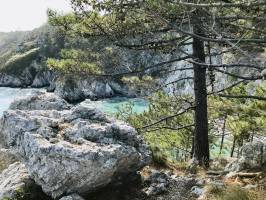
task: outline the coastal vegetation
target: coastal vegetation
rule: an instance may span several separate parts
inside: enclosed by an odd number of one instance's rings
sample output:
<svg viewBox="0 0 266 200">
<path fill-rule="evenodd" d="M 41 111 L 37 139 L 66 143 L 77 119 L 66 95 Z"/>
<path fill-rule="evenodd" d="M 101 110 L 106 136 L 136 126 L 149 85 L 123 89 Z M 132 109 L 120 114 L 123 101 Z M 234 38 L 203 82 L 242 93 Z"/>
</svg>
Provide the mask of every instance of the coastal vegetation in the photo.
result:
<svg viewBox="0 0 266 200">
<path fill-rule="evenodd" d="M 0 87 L 26 87 L 45 88 L 47 92 L 37 90 L 31 95 L 21 92 L 24 97 L 11 103 L 8 110 L 0 113 L 0 199 L 37 199 L 82 200 L 86 199 L 105 200 L 174 200 L 265 200 L 266 173 L 266 0 L 124 0 L 70 0 L 73 11 L 65 14 L 47 9 L 48 23 L 32 31 L 0 33 Z M 109 111 L 103 104 L 112 105 Z"/>
<path fill-rule="evenodd" d="M 212 120 L 208 114 L 208 96 L 214 101 L 213 95 L 223 98 L 265 100 L 264 96 L 257 96 L 250 91 L 238 94 L 231 89 L 231 93 L 227 94 L 230 89 L 243 83 L 247 86 L 248 82 L 263 79 L 264 62 L 252 58 L 251 54 L 256 55 L 262 54 L 265 60 L 264 46 L 265 42 L 265 14 L 265 2 L 261 1 L 222 2 L 206 1 L 190 2 L 157 0 L 159 1 L 99 1 L 71 0 L 75 13 L 63 16 L 51 10 L 48 11 L 50 24 L 58 27 L 63 32 L 70 36 L 75 36 L 85 38 L 96 38 L 107 39 L 120 48 L 139 50 L 151 50 L 174 55 L 174 57 L 164 62 L 159 62 L 152 66 L 139 66 L 122 73 L 107 74 L 111 76 L 128 76 L 136 74 L 142 77 L 145 72 L 152 68 L 157 75 L 166 70 L 180 71 L 184 70 L 193 71 L 193 76 L 187 76 L 166 84 L 170 85 L 192 79 L 194 84 L 193 101 L 183 103 L 179 98 L 187 98 L 182 96 L 176 99 L 177 104 L 170 104 L 169 109 L 174 111 L 170 112 L 161 111 L 162 115 L 157 116 L 157 121 L 141 125 L 147 128 L 155 124 L 155 129 L 165 129 L 161 132 L 168 134 L 165 125 L 171 123 L 170 128 L 186 132 L 188 127 L 193 127 L 192 134 L 183 134 L 192 139 L 189 145 L 192 149 L 192 155 L 196 163 L 202 166 L 208 167 L 210 156 L 209 148 L 211 140 L 210 129 Z M 184 65 L 176 69 L 167 69 L 168 64 L 181 61 L 190 63 L 190 68 L 186 69 Z M 239 127 L 248 126 L 246 122 L 242 122 L 229 115 L 228 120 L 232 129 L 234 120 L 239 122 Z M 186 119 L 190 109 L 194 114 L 186 122 L 180 121 L 179 116 L 186 115 L 181 119 Z M 221 86 L 219 84 L 222 80 L 218 78 L 222 74 L 224 80 L 231 80 Z M 63 68 L 65 60 L 61 59 L 61 64 L 57 64 L 59 70 Z M 222 62 L 214 62 L 217 56 L 223 57 Z M 193 48 L 189 52 L 185 50 L 189 45 Z M 239 130 L 238 135 L 243 135 L 244 130 Z M 77 70 L 88 71 L 82 67 Z M 89 72 L 93 72 L 95 67 L 93 66 Z M 159 88 L 164 88 L 165 84 L 161 84 Z M 55 67 L 50 60 L 50 66 Z M 69 68 L 66 62 L 64 67 Z M 103 72 L 102 76 L 108 75 Z M 158 127 L 160 123 L 164 125 Z M 153 120 L 149 119 L 146 123 Z"/>
</svg>

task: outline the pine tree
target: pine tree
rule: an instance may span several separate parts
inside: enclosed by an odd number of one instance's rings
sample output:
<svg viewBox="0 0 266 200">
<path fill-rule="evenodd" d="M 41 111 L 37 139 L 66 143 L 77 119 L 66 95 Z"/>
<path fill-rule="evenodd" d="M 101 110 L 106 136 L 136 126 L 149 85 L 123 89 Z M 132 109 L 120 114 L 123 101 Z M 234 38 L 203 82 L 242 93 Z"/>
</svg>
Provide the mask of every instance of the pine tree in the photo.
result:
<svg viewBox="0 0 266 200">
<path fill-rule="evenodd" d="M 215 88 L 211 91 L 207 91 L 208 85 L 214 85 L 215 79 L 215 73 L 219 73 L 227 75 L 236 79 L 231 86 L 225 87 L 233 87 L 243 80 L 250 81 L 257 80 L 262 78 L 261 72 L 264 66 L 252 57 L 251 53 L 255 48 L 260 49 L 265 47 L 266 7 L 264 0 L 219 1 L 209 0 L 190 0 L 186 1 L 176 0 L 83 0 L 70 0 L 75 12 L 75 15 L 61 16 L 54 12 L 49 11 L 50 22 L 58 26 L 69 35 L 77 35 L 81 37 L 89 38 L 93 37 L 100 38 L 106 38 L 114 44 L 122 48 L 126 48 L 138 50 L 143 50 L 147 49 L 165 52 L 172 54 L 176 54 L 176 57 L 166 62 L 158 63 L 154 66 L 148 66 L 121 74 L 114 73 L 107 75 L 112 76 L 132 75 L 142 73 L 144 73 L 151 68 L 159 70 L 167 70 L 167 65 L 183 60 L 193 65 L 194 75 L 194 97 L 195 99 L 193 107 L 194 111 L 194 127 L 195 125 L 193 156 L 199 165 L 208 167 L 209 161 L 208 121 L 207 102 L 207 95 L 218 95 L 229 98 L 239 98 L 233 95 L 227 95 L 223 94 L 226 88 Z M 217 64 L 211 62 L 213 56 L 228 54 L 239 55 L 246 58 L 244 61 L 233 60 L 232 62 Z M 182 50 L 189 45 L 192 45 L 193 52 L 189 53 Z M 175 81 L 187 81 L 185 79 Z M 242 98 L 248 97 L 245 94 Z M 183 55 L 179 56 L 181 51 Z M 252 95 L 247 98 L 253 98 Z M 185 112 L 188 108 L 183 109 Z"/>
</svg>

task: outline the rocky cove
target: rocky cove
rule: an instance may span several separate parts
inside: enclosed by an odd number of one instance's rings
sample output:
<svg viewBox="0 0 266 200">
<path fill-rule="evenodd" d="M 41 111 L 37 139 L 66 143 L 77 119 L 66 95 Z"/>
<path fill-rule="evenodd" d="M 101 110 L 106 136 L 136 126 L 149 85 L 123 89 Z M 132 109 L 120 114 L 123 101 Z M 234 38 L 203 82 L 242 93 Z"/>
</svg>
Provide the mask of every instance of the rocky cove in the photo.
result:
<svg viewBox="0 0 266 200">
<path fill-rule="evenodd" d="M 243 155 L 236 159 L 230 160 L 214 159 L 213 166 L 224 169 L 227 164 L 226 173 L 214 170 L 203 176 L 194 173 L 193 165 L 182 172 L 172 168 L 158 167 L 151 163 L 153 156 L 148 146 L 136 130 L 127 124 L 112 117 L 118 108 L 129 103 L 133 106 L 133 111 L 140 113 L 148 108 L 148 102 L 140 98 L 135 98 L 140 94 L 130 88 L 118 79 L 91 77 L 84 78 L 74 75 L 58 75 L 56 72 L 32 70 L 31 65 L 24 70 L 28 73 L 23 73 L 18 76 L 3 74 L 0 79 L 0 85 L 13 88 L 0 88 L 0 115 L 2 115 L 0 122 L 0 139 L 1 143 L 0 158 L 1 173 L 0 178 L 0 199 L 29 200 L 39 199 L 48 200 L 54 199 L 59 200 L 80 200 L 84 199 L 95 200 L 157 200 L 168 199 L 191 200 L 204 198 L 208 192 L 208 186 L 212 185 L 216 188 L 223 189 L 227 186 L 219 178 L 228 175 L 227 180 L 234 180 L 238 175 L 239 171 L 260 168 L 265 165 L 265 144 L 260 143 L 248 144 L 244 148 Z M 177 72 L 158 81 L 165 82 L 170 82 L 185 75 Z M 186 87 L 185 93 L 189 92 L 192 88 Z M 170 94 L 172 88 L 168 87 Z M 36 70 L 41 70 L 36 65 Z M 256 187 L 252 183 L 250 187 Z"/>
<path fill-rule="evenodd" d="M 33 75 L 31 74 L 21 74 L 19 75 L 2 73 L 0 72 L 0 87 L 25 88 L 29 87 L 32 88 L 42 88 L 47 87 L 48 92 L 53 92 L 59 96 L 65 99 L 69 102 L 76 102 L 84 100 L 87 98 L 97 100 L 97 99 L 108 98 L 117 96 L 134 97 L 137 95 L 133 92 L 130 92 L 126 86 L 122 83 L 118 81 L 114 81 L 113 79 L 107 79 L 91 77 L 84 79 L 79 76 L 62 76 L 54 75 L 57 73 L 50 71 L 45 71 Z M 27 67 L 26 71 L 30 70 Z"/>
<path fill-rule="evenodd" d="M 123 122 L 110 117 L 93 107 L 85 107 L 81 105 L 72 106 L 63 99 L 53 94 L 40 91 L 33 92 L 24 98 L 14 101 L 3 115 L 0 121 L 0 135 L 1 143 L 0 158 L 1 162 L 0 187 L 0 199 L 45 199 L 77 200 L 86 199 L 111 199 L 115 200 L 122 199 L 153 199 L 155 195 L 165 192 L 168 186 L 191 188 L 198 181 L 193 178 L 171 178 L 170 172 L 167 174 L 147 168 L 147 172 L 139 172 L 143 167 L 148 166 L 151 161 L 151 153 L 141 136 L 137 134 L 136 130 Z M 178 189 L 175 195 L 181 196 L 187 193 L 187 189 Z"/>
<path fill-rule="evenodd" d="M 152 156 L 148 146 L 134 128 L 123 122 L 110 117 L 93 107 L 85 107 L 81 105 L 72 106 L 63 99 L 52 93 L 37 91 L 32 94 L 13 102 L 7 111 L 4 111 L 0 123 L 0 134 L 1 148 L 0 155 L 2 172 L 0 176 L 0 199 L 54 199 L 69 200 L 92 199 L 134 200 L 177 199 L 194 199 L 205 195 L 203 187 L 211 183 L 219 187 L 226 187 L 210 171 L 207 179 L 193 174 L 179 175 L 171 170 L 159 170 L 153 167 L 149 166 Z M 266 148 L 265 144 L 258 142 L 253 144 L 247 144 L 243 146 L 239 159 L 228 164 L 226 168 L 229 178 L 237 176 L 238 171 L 246 169 L 255 169 L 264 165 L 266 161 Z"/>
<path fill-rule="evenodd" d="M 148 103 L 145 99 L 139 98 L 116 97 L 115 97 L 111 98 L 108 98 L 96 100 L 92 101 L 92 100 L 87 99 L 78 103 L 86 107 L 90 107 L 93 106 L 106 113 L 110 115 L 114 115 L 117 111 L 121 109 L 128 104 L 132 105 L 133 112 L 140 113 L 148 109 Z M 26 96 L 32 95 L 36 92 L 44 92 L 47 90 L 44 88 L 16 88 L 0 87 L 0 117 L 4 111 L 8 109 L 10 105 L 14 100 L 22 98 Z"/>
<path fill-rule="evenodd" d="M 208 9 L 213 16 L 208 23 L 202 23 L 201 12 L 205 17 L 205 4 L 195 3 L 197 12 L 186 19 L 192 22 L 192 27 L 186 21 L 180 33 L 171 23 L 181 10 L 176 2 L 161 4 L 165 1 L 135 1 L 147 6 L 139 6 L 136 10 L 150 12 L 151 7 L 170 20 L 159 20 L 148 14 L 152 21 L 143 19 L 133 10 L 129 13 L 124 12 L 132 6 L 126 4 L 124 8 L 124 1 L 91 1 L 71 0 L 73 12 L 65 15 L 48 9 L 48 24 L 27 32 L 0 33 L 0 200 L 190 200 L 264 200 L 266 184 L 265 99 L 266 83 L 264 79 L 266 50 L 257 45 L 242 45 L 242 40 L 250 40 L 253 34 L 244 34 L 239 43 L 223 43 L 228 38 L 241 36 L 241 30 L 219 37 L 209 30 L 221 31 L 215 27 L 217 13 L 222 17 L 230 17 L 237 9 L 224 10 L 221 5 L 215 3 L 209 6 L 221 6 L 221 9 Z M 91 6 L 96 12 L 107 7 L 117 16 L 107 23 L 110 16 L 104 14 L 95 22 L 87 18 Z M 202 39 L 195 37 L 198 28 L 207 33 Z M 97 37 L 90 37 L 90 30 L 96 28 Z M 135 30 L 131 30 L 139 16 L 140 21 Z M 108 28 L 108 32 L 100 30 L 98 25 Z M 121 2 L 121 9 L 114 9 Z M 251 15 L 257 12 L 257 9 L 247 15 Z M 210 30 L 207 24 L 213 24 Z M 243 3 L 240 7 L 250 5 Z M 249 53 L 243 53 L 242 48 Z M 205 41 L 205 37 L 211 41 Z"/>
</svg>

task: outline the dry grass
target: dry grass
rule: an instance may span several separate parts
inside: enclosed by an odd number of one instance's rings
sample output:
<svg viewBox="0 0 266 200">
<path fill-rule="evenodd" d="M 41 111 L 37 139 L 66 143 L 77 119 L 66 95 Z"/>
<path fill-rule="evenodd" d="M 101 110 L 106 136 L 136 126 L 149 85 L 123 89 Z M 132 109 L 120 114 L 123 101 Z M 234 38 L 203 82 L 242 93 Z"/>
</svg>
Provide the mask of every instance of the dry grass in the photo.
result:
<svg viewBox="0 0 266 200">
<path fill-rule="evenodd" d="M 228 186 L 224 189 L 219 188 L 214 186 L 207 186 L 207 193 L 206 200 L 266 200 L 266 197 L 265 188 L 261 189 L 251 190 L 245 189 L 239 186 L 235 185 L 230 185 L 232 186 Z"/>
</svg>

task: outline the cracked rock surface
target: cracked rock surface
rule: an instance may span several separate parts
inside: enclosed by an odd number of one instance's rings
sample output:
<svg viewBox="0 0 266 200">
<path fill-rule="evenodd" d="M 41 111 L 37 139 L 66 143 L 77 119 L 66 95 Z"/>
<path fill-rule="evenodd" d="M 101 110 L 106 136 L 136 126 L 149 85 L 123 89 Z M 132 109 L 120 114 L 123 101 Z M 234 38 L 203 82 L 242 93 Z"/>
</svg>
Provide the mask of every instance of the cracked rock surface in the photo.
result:
<svg viewBox="0 0 266 200">
<path fill-rule="evenodd" d="M 90 192 L 122 179 L 135 172 L 150 162 L 150 152 L 143 140 L 137 133 L 136 130 L 123 122 L 115 120 L 106 116 L 96 109 L 78 106 L 67 109 L 69 105 L 62 102 L 60 98 L 52 97 L 47 94 L 37 94 L 37 96 L 18 101 L 11 106 L 12 110 L 5 111 L 0 122 L 0 139 L 4 141 L 4 146 L 8 147 L 15 151 L 26 167 L 30 175 L 38 185 L 40 185 L 45 193 L 55 198 L 68 194 L 76 193 L 80 194 Z M 52 105 L 58 104 L 63 105 L 58 109 Z"/>
<path fill-rule="evenodd" d="M 22 163 L 18 162 L 16 162 L 12 164 L 0 174 L 0 199 L 11 199 L 16 197 L 21 194 L 18 193 L 24 193 L 25 190 L 33 184 L 34 184 L 32 180 L 31 180 L 27 171 L 25 167 Z"/>
<path fill-rule="evenodd" d="M 264 142 L 258 141 L 254 143 L 247 143 L 242 146 L 240 151 L 240 155 L 239 158 L 233 161 L 226 166 L 225 171 L 231 172 L 235 172 L 243 170 L 251 169 L 262 168 L 262 169 L 266 167 L 266 145 Z"/>
</svg>

